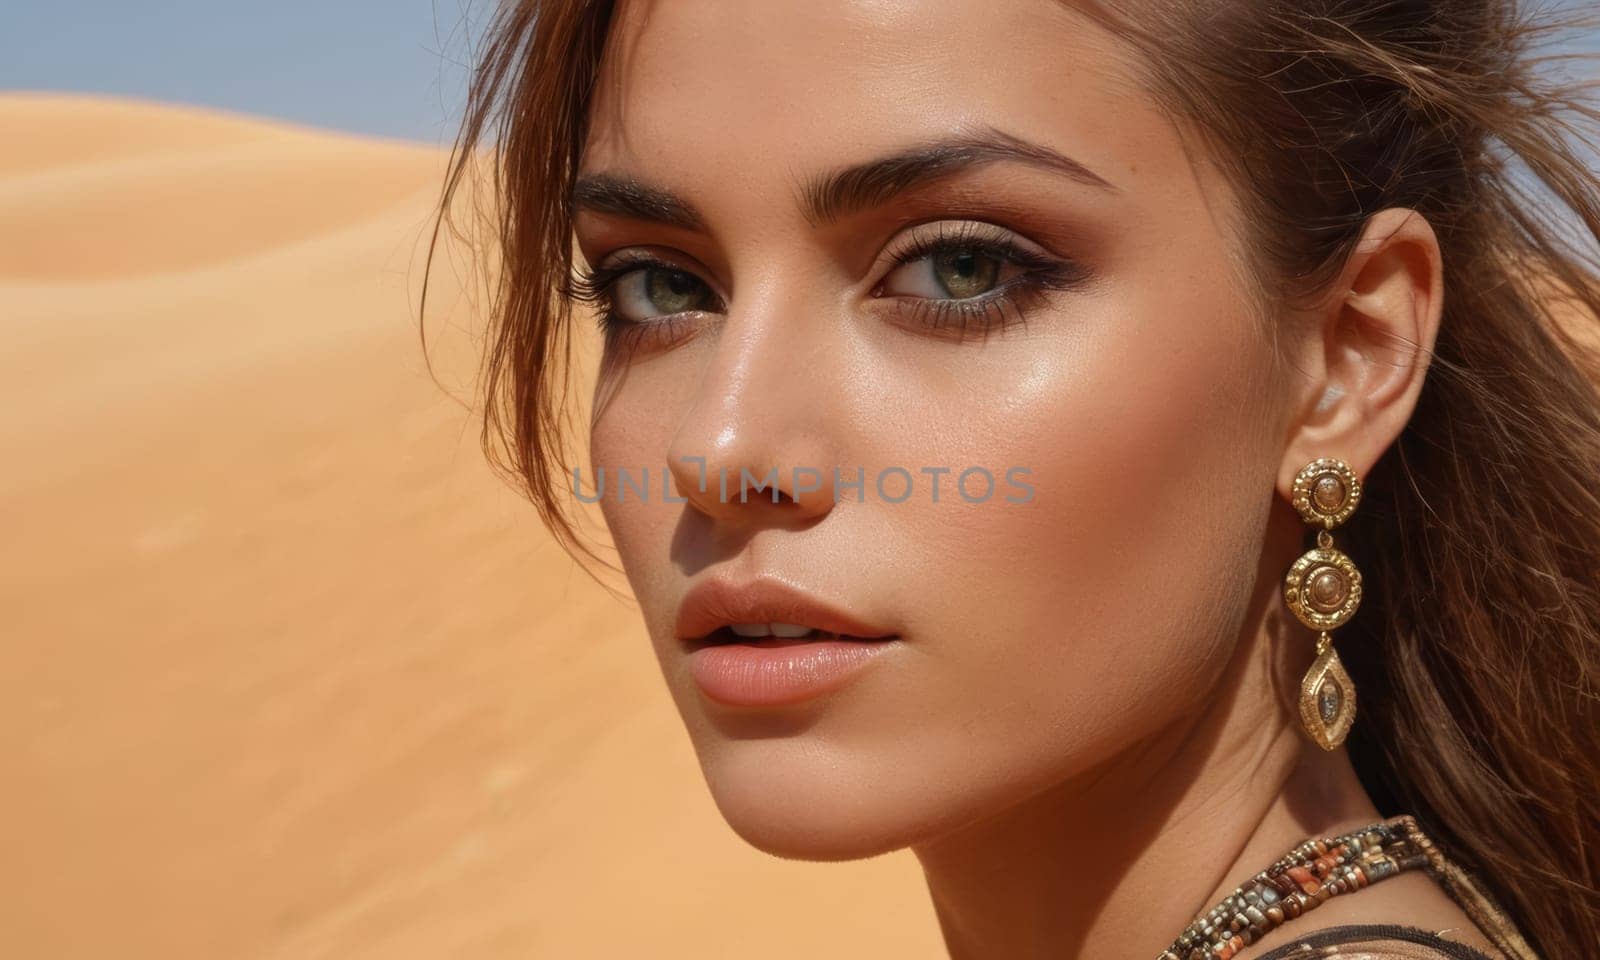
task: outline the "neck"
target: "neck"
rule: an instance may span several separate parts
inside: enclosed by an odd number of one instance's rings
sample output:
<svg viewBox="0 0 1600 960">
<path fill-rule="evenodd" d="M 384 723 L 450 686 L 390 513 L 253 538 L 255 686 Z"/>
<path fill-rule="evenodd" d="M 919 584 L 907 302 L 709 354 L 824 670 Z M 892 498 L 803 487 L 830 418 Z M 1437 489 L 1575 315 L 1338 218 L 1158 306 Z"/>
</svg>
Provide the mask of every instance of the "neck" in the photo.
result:
<svg viewBox="0 0 1600 960">
<path fill-rule="evenodd" d="M 1281 644 L 1242 643 L 1220 684 L 1233 689 L 1199 721 L 1169 728 L 1084 774 L 1065 780 L 1006 810 L 916 847 L 951 960 L 1157 956 L 1195 917 L 1307 836 L 1329 834 L 1380 818 L 1342 750 L 1326 753 L 1303 738 L 1276 697 L 1287 668 L 1272 665 L 1265 651 L 1285 649 Z"/>
</svg>

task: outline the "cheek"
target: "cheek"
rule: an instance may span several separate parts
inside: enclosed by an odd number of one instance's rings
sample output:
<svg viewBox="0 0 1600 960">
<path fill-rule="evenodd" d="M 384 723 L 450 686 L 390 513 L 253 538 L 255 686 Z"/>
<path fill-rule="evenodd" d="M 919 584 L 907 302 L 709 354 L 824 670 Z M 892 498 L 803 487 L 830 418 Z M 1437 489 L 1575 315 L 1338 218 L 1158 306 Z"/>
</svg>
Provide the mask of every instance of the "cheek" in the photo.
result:
<svg viewBox="0 0 1600 960">
<path fill-rule="evenodd" d="M 1181 304 L 1143 294 L 1079 304 L 1045 335 L 1010 353 L 1009 381 L 1022 387 L 961 403 L 959 428 L 943 428 L 947 460 L 1031 468 L 1032 503 L 936 504 L 882 511 L 883 542 L 893 542 L 908 571 L 898 603 L 915 614 L 938 665 L 920 696 L 939 721 L 922 735 L 939 738 L 923 755 L 956 757 L 990 771 L 974 783 L 1054 779 L 1080 769 L 1200 707 L 1232 650 L 1247 607 L 1270 506 L 1275 462 L 1257 374 L 1268 362 L 1258 334 L 1230 299 L 1207 304 L 1191 284 Z"/>
</svg>

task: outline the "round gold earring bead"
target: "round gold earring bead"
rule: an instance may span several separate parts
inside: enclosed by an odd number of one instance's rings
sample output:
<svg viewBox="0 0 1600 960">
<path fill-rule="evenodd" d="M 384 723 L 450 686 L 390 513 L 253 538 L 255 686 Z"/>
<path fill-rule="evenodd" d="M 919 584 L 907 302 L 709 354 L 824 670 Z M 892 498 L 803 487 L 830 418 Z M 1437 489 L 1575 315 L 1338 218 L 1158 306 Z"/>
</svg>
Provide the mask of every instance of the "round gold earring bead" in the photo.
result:
<svg viewBox="0 0 1600 960">
<path fill-rule="evenodd" d="M 1320 458 L 1310 463 L 1298 473 L 1293 483 L 1292 504 L 1307 523 L 1329 529 L 1346 521 L 1353 513 L 1361 498 L 1362 488 L 1361 482 L 1344 462 L 1335 458 Z"/>
<path fill-rule="evenodd" d="M 1287 605 L 1300 621 L 1310 628 L 1321 631 L 1331 630 L 1346 623 L 1354 614 L 1360 603 L 1362 592 L 1361 575 L 1348 556 L 1332 547 L 1331 538 L 1325 530 L 1319 532 L 1319 545 L 1301 556 L 1291 567 L 1285 579 L 1284 598 Z"/>
</svg>

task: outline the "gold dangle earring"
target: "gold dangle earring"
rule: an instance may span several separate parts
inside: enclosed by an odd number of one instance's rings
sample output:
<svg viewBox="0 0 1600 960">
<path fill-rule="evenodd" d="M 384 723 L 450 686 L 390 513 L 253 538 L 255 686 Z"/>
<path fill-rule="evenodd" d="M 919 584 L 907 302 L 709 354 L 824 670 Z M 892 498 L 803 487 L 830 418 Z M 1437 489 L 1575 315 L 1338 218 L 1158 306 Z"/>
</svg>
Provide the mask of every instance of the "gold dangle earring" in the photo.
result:
<svg viewBox="0 0 1600 960">
<path fill-rule="evenodd" d="M 1360 500 L 1362 485 L 1347 465 L 1339 459 L 1330 457 L 1314 460 L 1300 471 L 1293 484 L 1292 504 L 1307 523 L 1318 527 L 1317 546 L 1303 554 L 1290 568 L 1284 586 L 1284 602 L 1302 623 L 1319 632 L 1316 659 L 1302 680 L 1299 699 L 1300 719 L 1308 735 L 1325 750 L 1335 750 L 1344 740 L 1355 718 L 1356 698 L 1354 685 L 1335 652 L 1329 631 L 1349 621 L 1361 601 L 1361 575 L 1348 556 L 1334 548 L 1331 529 L 1349 518 Z"/>
</svg>

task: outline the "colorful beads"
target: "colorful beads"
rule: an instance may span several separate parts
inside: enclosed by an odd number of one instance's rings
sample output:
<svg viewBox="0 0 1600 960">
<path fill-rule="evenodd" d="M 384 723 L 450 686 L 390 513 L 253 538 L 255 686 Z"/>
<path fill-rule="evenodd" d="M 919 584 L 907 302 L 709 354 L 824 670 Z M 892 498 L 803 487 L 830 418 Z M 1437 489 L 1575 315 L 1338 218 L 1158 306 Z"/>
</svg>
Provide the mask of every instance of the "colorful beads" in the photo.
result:
<svg viewBox="0 0 1600 960">
<path fill-rule="evenodd" d="M 1402 815 L 1335 838 L 1308 838 L 1261 873 L 1249 879 L 1210 911 L 1197 918 L 1157 960 L 1226 960 L 1273 929 L 1337 895 L 1352 892 L 1413 867 L 1438 868 L 1439 856 L 1431 841 L 1421 833 L 1412 817 Z"/>
</svg>

